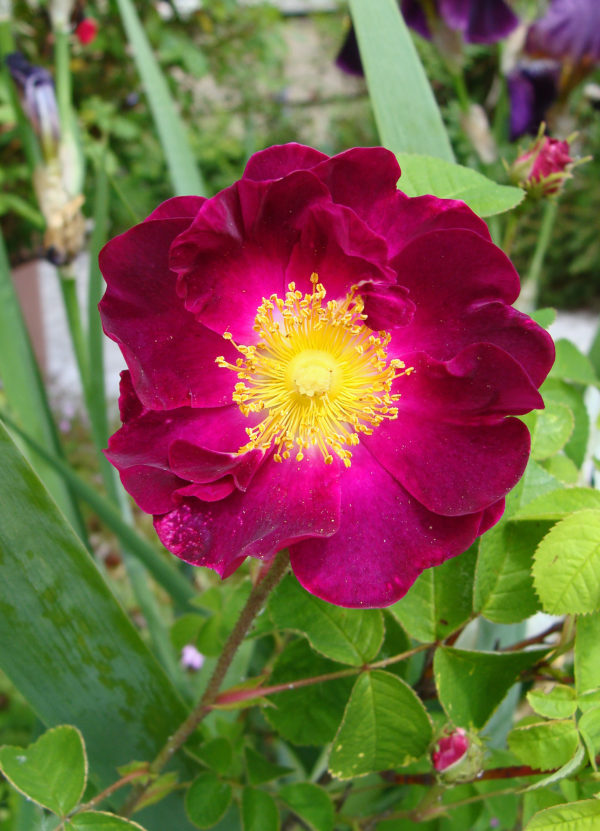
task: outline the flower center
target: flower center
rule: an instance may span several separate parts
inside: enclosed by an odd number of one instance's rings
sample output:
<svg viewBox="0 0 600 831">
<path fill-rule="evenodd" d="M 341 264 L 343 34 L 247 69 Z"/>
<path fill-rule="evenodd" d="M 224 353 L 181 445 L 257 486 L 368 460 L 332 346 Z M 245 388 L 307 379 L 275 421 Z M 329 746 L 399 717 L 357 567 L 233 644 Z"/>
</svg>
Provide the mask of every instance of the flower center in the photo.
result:
<svg viewBox="0 0 600 831">
<path fill-rule="evenodd" d="M 333 463 L 333 452 L 349 467 L 351 462 L 350 447 L 358 443 L 360 433 L 368 435 L 385 419 L 395 419 L 399 411 L 394 404 L 401 396 L 390 393 L 394 378 L 411 373 L 400 359 L 387 360 L 386 348 L 392 336 L 385 332 L 374 332 L 365 325 L 364 305 L 355 285 L 344 300 L 324 303 L 326 292 L 317 275 L 311 274 L 312 294 L 303 294 L 290 282 L 284 301 L 275 294 L 264 300 L 257 311 L 254 328 L 260 338 L 255 345 L 237 345 L 227 331 L 222 337 L 231 342 L 241 355 L 233 365 L 220 356 L 215 360 L 219 366 L 234 371 L 240 380 L 236 383 L 233 398 L 243 414 L 265 412 L 265 417 L 258 425 L 246 429 L 250 441 L 237 452 L 275 447 L 274 460 L 280 462 L 295 452 L 296 461 L 301 461 L 307 448 L 318 446 L 327 464 Z"/>
</svg>

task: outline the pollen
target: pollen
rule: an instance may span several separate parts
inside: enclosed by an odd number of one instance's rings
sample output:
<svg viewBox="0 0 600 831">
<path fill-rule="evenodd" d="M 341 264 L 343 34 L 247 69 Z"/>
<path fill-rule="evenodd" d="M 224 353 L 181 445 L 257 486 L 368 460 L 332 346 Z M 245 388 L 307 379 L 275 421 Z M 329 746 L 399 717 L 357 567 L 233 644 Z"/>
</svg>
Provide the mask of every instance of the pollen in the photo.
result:
<svg viewBox="0 0 600 831">
<path fill-rule="evenodd" d="M 355 285 L 344 300 L 326 300 L 326 290 L 314 272 L 311 276 L 312 292 L 304 294 L 291 282 L 284 300 L 275 294 L 263 300 L 257 311 L 254 327 L 258 340 L 254 345 L 236 344 L 228 331 L 223 336 L 241 353 L 234 365 L 221 356 L 215 359 L 218 365 L 236 373 L 239 380 L 235 385 L 233 399 L 246 417 L 254 413 L 265 414 L 259 423 L 246 429 L 249 441 L 238 450 L 240 454 L 255 449 L 267 450 L 274 447 L 274 460 L 280 462 L 292 458 L 300 462 L 311 448 L 318 447 L 326 464 L 331 464 L 336 454 L 348 468 L 351 464 L 352 447 L 358 444 L 360 435 L 370 435 L 384 420 L 397 418 L 399 394 L 392 394 L 392 384 L 397 377 L 410 374 L 413 370 L 398 359 L 388 360 L 386 351 L 392 337 L 384 331 L 375 332 L 365 325 L 364 303 Z"/>
</svg>

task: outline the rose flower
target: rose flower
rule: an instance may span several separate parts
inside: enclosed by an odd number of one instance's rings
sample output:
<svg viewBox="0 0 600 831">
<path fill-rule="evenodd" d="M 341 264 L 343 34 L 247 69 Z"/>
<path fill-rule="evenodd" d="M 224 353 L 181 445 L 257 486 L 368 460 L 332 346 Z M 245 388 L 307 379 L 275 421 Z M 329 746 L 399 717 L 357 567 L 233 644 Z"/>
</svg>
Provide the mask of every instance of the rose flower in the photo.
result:
<svg viewBox="0 0 600 831">
<path fill-rule="evenodd" d="M 554 360 L 551 339 L 537 324 L 510 306 L 519 293 L 519 278 L 506 256 L 491 243 L 486 225 L 461 202 L 430 197 L 409 198 L 395 188 L 400 172 L 394 156 L 382 148 L 353 149 L 331 158 L 311 148 L 292 143 L 254 154 L 241 180 L 210 199 L 186 195 L 164 202 L 146 220 L 105 245 L 99 261 L 108 286 L 100 308 L 106 333 L 120 345 L 129 369 L 122 376 L 120 406 L 123 426 L 111 439 L 107 455 L 140 508 L 153 515 L 156 530 L 165 547 L 185 561 L 229 575 L 250 555 L 267 561 L 289 546 L 292 570 L 305 589 L 333 603 L 350 607 L 381 607 L 400 599 L 423 570 L 459 554 L 502 516 L 505 495 L 521 477 L 531 448 L 528 430 L 516 416 L 544 405 L 537 390 Z"/>
</svg>

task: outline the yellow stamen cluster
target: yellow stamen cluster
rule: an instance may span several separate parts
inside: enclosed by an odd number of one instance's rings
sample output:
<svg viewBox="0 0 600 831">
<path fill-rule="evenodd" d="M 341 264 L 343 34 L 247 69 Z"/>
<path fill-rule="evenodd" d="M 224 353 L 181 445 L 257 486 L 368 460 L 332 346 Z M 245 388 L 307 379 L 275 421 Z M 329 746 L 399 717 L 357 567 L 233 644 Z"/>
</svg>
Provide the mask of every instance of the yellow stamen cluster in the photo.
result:
<svg viewBox="0 0 600 831">
<path fill-rule="evenodd" d="M 355 285 L 343 301 L 325 301 L 326 291 L 315 273 L 311 274 L 312 294 L 303 294 L 290 282 L 284 301 L 274 294 L 262 302 L 257 311 L 254 328 L 260 338 L 255 345 L 241 345 L 234 342 L 230 333 L 222 335 L 242 354 L 233 365 L 220 356 L 215 360 L 219 366 L 236 372 L 240 380 L 235 386 L 233 397 L 243 414 L 265 412 L 265 417 L 258 425 L 246 429 L 250 441 L 237 452 L 275 447 L 274 460 L 280 462 L 295 454 L 296 461 L 302 461 L 306 448 L 318 446 L 327 464 L 333 463 L 333 452 L 349 467 L 352 453 L 349 448 L 358 443 L 360 434 L 370 435 L 383 420 L 397 418 L 398 410 L 394 404 L 401 396 L 390 393 L 394 378 L 411 373 L 400 359 L 387 361 L 386 349 L 392 336 L 385 332 L 374 332 L 365 325 L 364 305 Z"/>
</svg>

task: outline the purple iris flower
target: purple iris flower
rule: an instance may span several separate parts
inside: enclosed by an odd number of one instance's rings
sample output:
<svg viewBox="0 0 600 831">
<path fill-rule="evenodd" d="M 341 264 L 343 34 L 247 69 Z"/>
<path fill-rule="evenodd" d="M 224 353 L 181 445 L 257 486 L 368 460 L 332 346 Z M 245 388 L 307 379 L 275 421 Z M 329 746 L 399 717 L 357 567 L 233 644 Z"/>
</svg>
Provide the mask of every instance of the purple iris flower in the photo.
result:
<svg viewBox="0 0 600 831">
<path fill-rule="evenodd" d="M 531 25 L 528 34 L 526 45 L 527 51 L 532 54 L 539 54 L 575 64 L 592 65 L 600 62 L 600 0 L 552 0 L 545 15 Z"/>
<path fill-rule="evenodd" d="M 335 62 L 340 69 L 349 74 L 360 76 L 364 75 L 359 49 L 354 27 L 351 26 L 342 45 Z"/>
<path fill-rule="evenodd" d="M 547 111 L 557 98 L 560 67 L 553 62 L 545 61 L 533 61 L 526 63 L 521 63 L 507 76 L 507 82 L 510 101 L 510 139 L 513 141 L 526 134 L 536 135 L 540 125 L 545 119 Z"/>
<path fill-rule="evenodd" d="M 519 24 L 519 19 L 504 0 L 433 0 L 431 7 L 435 15 L 440 18 L 447 27 L 462 33 L 465 41 L 472 43 L 493 43 L 507 36 Z M 431 38 L 430 20 L 423 3 L 418 0 L 402 0 L 402 12 L 407 24 L 425 38 Z"/>
<path fill-rule="evenodd" d="M 460 32 L 468 43 L 493 43 L 506 37 L 519 23 L 519 19 L 504 0 L 431 0 L 428 9 L 424 0 L 401 0 L 401 8 L 406 24 L 423 37 L 430 40 L 432 36 L 430 25 L 438 20 L 449 29 Z M 337 67 L 350 74 L 363 75 L 363 71 L 356 36 L 352 26 L 336 59 Z"/>
<path fill-rule="evenodd" d="M 42 144 L 47 159 L 55 155 L 60 137 L 60 124 L 54 84 L 52 77 L 44 68 L 33 65 L 20 53 L 16 52 L 8 55 L 5 60 L 12 77 L 20 91 L 23 108 Z"/>
</svg>

